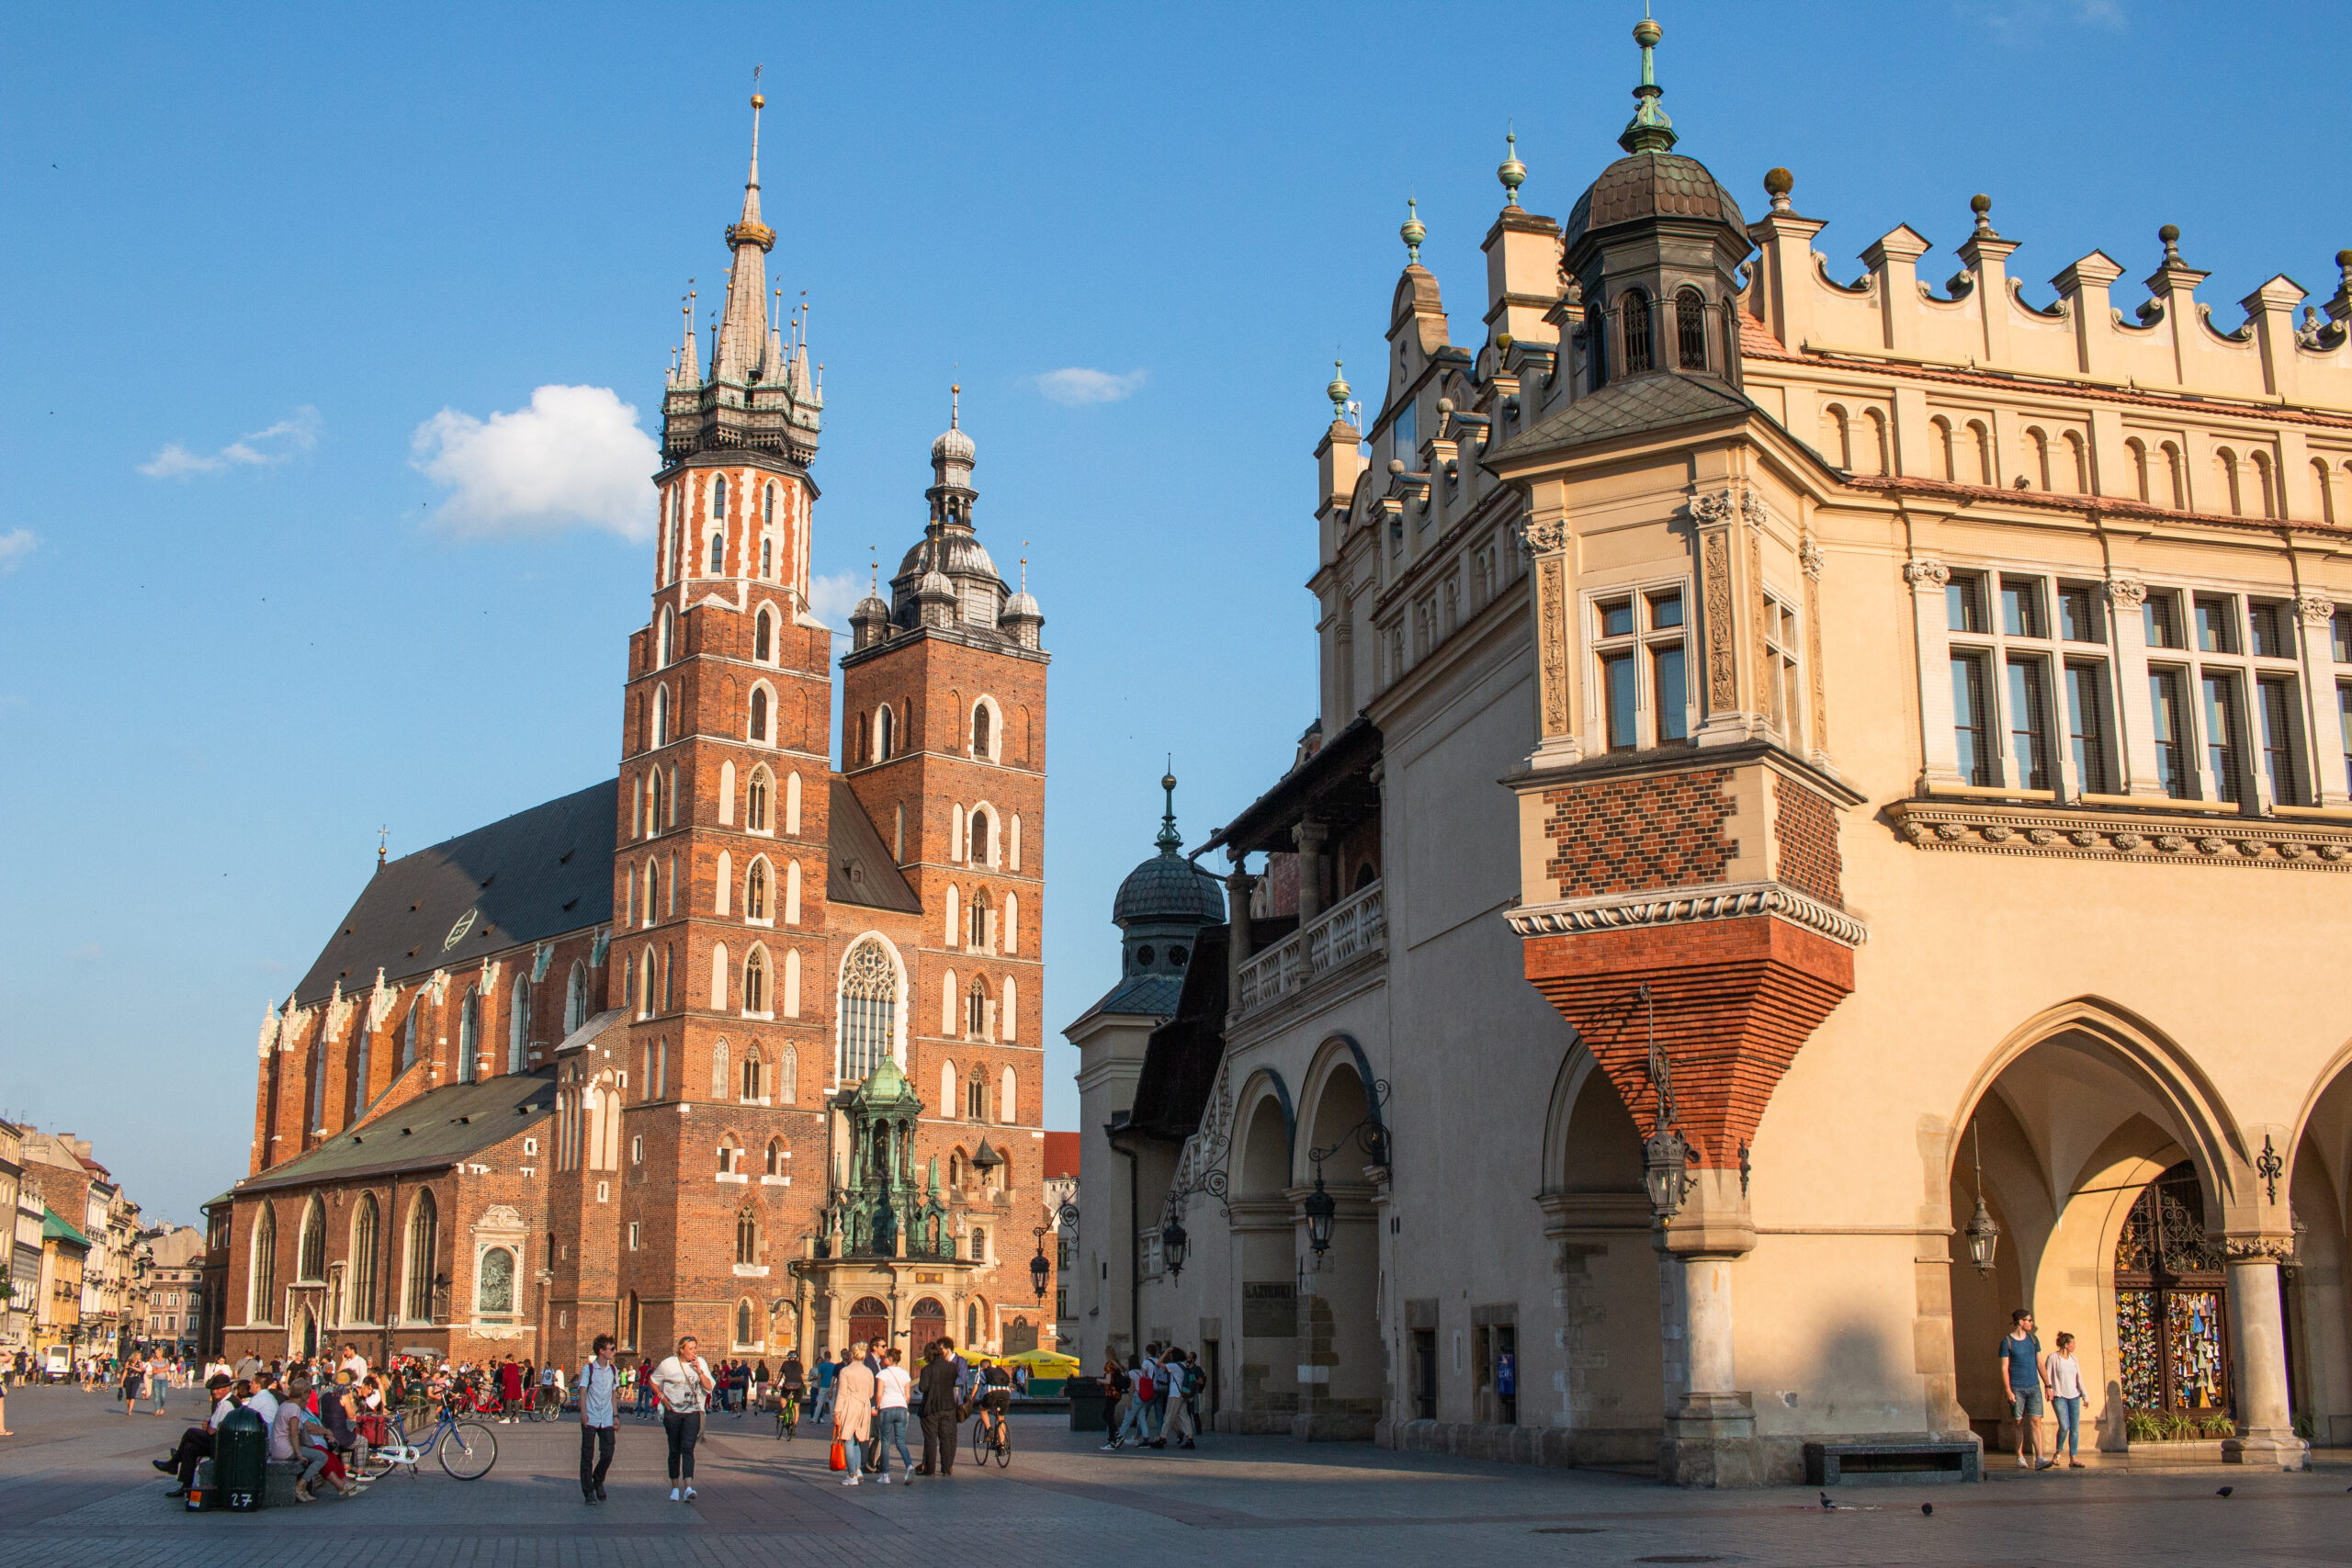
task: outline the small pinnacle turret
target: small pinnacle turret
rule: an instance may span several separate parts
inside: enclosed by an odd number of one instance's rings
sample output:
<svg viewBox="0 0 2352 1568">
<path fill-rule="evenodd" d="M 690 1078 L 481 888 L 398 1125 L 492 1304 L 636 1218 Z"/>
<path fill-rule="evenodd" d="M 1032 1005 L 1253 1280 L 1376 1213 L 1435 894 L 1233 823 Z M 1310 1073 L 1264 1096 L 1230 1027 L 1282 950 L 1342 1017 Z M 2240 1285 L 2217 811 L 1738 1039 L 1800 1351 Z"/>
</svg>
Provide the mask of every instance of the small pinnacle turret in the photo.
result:
<svg viewBox="0 0 2352 1568">
<path fill-rule="evenodd" d="M 1497 172 L 1498 181 L 1506 189 L 1506 207 L 1516 208 L 1520 205 L 1518 192 L 1528 173 L 1526 166 L 1517 156 L 1515 130 L 1507 130 L 1507 154 Z"/>
<path fill-rule="evenodd" d="M 1419 248 L 1426 237 L 1426 228 L 1418 219 L 1416 199 L 1408 197 L 1408 218 L 1399 228 L 1399 234 L 1408 251 L 1408 265 L 1417 265 L 1419 262 Z"/>
</svg>

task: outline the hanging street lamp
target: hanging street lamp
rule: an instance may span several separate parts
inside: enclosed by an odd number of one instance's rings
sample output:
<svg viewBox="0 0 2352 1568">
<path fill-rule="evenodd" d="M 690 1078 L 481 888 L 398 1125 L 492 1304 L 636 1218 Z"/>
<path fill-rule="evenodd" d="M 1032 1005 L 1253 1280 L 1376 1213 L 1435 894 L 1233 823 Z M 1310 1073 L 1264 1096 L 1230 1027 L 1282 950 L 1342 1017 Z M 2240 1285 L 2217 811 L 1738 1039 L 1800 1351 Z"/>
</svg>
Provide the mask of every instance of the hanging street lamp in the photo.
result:
<svg viewBox="0 0 2352 1568">
<path fill-rule="evenodd" d="M 1189 1235 L 1178 1217 L 1171 1213 L 1160 1231 L 1162 1257 L 1166 1269 L 1171 1279 L 1180 1277 L 1188 1249 Z"/>
<path fill-rule="evenodd" d="M 1308 1238 L 1312 1250 L 1319 1256 L 1327 1252 L 1332 1240 L 1337 1204 L 1325 1189 L 1320 1165 L 1317 1160 L 1315 1189 L 1303 1202 Z"/>
<path fill-rule="evenodd" d="M 1660 1126 L 1645 1142 L 1645 1183 L 1654 1213 L 1661 1220 L 1671 1219 L 1679 1211 L 1695 1181 L 1689 1174 L 1690 1145 L 1678 1129 Z"/>
<path fill-rule="evenodd" d="M 1981 1127 L 1972 1122 L 1973 1155 L 1977 1194 L 1973 1215 L 1964 1229 L 1972 1261 L 1981 1276 L 1993 1272 L 2000 1229 L 1990 1214 L 1984 1198 L 1981 1165 Z"/>
</svg>

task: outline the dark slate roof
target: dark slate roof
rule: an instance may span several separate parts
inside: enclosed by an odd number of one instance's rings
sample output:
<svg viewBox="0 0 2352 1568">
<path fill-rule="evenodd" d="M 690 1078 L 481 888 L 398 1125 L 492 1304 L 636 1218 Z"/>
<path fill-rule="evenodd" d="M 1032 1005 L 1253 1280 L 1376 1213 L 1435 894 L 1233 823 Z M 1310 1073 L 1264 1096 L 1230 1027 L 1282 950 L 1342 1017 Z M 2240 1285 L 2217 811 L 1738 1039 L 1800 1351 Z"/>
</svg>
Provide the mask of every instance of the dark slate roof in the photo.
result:
<svg viewBox="0 0 2352 1568">
<path fill-rule="evenodd" d="M 1523 456 L 1735 415 L 1760 414 L 1761 411 L 1743 395 L 1714 378 L 1662 372 L 1611 382 L 1597 392 L 1582 396 L 1505 444 L 1495 457 Z"/>
<path fill-rule="evenodd" d="M 1114 897 L 1112 921 L 1122 928 L 1139 923 L 1204 923 L 1222 920 L 1225 915 L 1224 887 L 1213 874 L 1178 854 L 1173 845 L 1137 865 L 1122 883 Z"/>
<path fill-rule="evenodd" d="M 831 779 L 829 804 L 829 876 L 825 894 L 829 902 L 850 904 L 921 915 L 922 902 L 899 870 L 872 820 L 851 787 L 838 776 Z"/>
<path fill-rule="evenodd" d="M 398 981 L 474 962 L 493 952 L 601 924 L 611 917 L 618 783 L 611 778 L 390 863 L 374 874 L 297 989 L 297 1001 L 306 1005 L 324 999 L 339 980 L 346 992 L 373 985 L 379 966 L 388 980 Z M 451 934 L 470 911 L 473 921 L 453 943 Z"/>
<path fill-rule="evenodd" d="M 1291 771 L 1229 822 L 1213 832 L 1198 854 L 1227 845 L 1243 851 L 1287 852 L 1294 847 L 1289 829 L 1309 810 L 1323 816 L 1336 829 L 1379 809 L 1379 787 L 1371 781 L 1371 770 L 1383 755 L 1383 735 L 1368 717 L 1360 716 L 1294 765 Z"/>
<path fill-rule="evenodd" d="M 1746 222 L 1734 197 L 1699 160 L 1671 152 L 1636 152 L 1610 164 L 1578 199 L 1564 228 L 1563 247 L 1569 250 L 1589 231 L 1654 217 L 1684 217 L 1715 220 L 1745 234 Z"/>
<path fill-rule="evenodd" d="M 1125 976 L 1069 1027 L 1072 1028 L 1097 1014 L 1108 1013 L 1168 1018 L 1174 1014 L 1182 987 L 1182 976 L 1156 972 Z"/>
<path fill-rule="evenodd" d="M 1227 925 L 1216 925 L 1201 930 L 1174 1016 L 1153 1031 L 1138 1077 L 1127 1125 L 1143 1135 L 1180 1142 L 1197 1130 L 1214 1088 L 1223 1054 L 1227 990 Z"/>
<path fill-rule="evenodd" d="M 239 1195 L 333 1180 L 354 1179 L 401 1171 L 444 1168 L 506 1139 L 550 1114 L 554 1098 L 554 1068 L 531 1073 L 496 1076 L 476 1083 L 444 1086 L 334 1137 L 307 1155 L 240 1182 L 232 1190 Z"/>
</svg>

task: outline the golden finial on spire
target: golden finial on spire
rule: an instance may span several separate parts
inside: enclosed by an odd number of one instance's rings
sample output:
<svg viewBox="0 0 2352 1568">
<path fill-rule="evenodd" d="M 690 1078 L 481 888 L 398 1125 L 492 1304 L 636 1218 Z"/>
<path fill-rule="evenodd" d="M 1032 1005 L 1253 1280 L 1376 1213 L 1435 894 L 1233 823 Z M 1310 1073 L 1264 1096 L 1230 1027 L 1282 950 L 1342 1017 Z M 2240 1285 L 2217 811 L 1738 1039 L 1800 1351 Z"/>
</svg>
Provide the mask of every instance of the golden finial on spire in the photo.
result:
<svg viewBox="0 0 2352 1568">
<path fill-rule="evenodd" d="M 379 829 L 379 871 L 386 864 L 389 835 L 389 829 L 387 826 Z"/>
<path fill-rule="evenodd" d="M 960 384 L 951 383 L 951 429 L 960 429 Z"/>
</svg>

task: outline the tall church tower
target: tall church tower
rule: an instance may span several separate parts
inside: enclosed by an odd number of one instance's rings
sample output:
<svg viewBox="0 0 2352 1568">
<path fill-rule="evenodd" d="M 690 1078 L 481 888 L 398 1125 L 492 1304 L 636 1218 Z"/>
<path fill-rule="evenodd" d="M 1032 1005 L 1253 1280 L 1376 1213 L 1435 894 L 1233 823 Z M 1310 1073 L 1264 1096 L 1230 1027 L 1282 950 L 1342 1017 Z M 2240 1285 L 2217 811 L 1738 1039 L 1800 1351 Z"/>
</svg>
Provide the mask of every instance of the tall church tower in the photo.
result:
<svg viewBox="0 0 2352 1568">
<path fill-rule="evenodd" d="M 775 1294 L 800 1227 L 767 1212 L 799 1150 L 820 1177 L 830 1031 L 825 939 L 830 745 L 830 634 L 808 609 L 808 545 L 821 401 L 796 330 L 791 343 L 769 315 L 764 260 L 776 237 L 761 217 L 756 95 L 751 166 L 740 219 L 725 231 L 733 257 L 704 374 L 691 317 L 664 394 L 659 525 L 649 624 L 631 637 L 624 715 L 608 1006 L 626 1010 L 605 1068 L 623 1106 L 613 1251 L 623 1343 L 649 1348 L 692 1331 L 716 1348 L 728 1343 L 726 1315 L 744 1291 Z"/>
<path fill-rule="evenodd" d="M 967 1160 L 981 1160 L 983 1145 L 1008 1162 L 1000 1190 L 1027 1195 L 1042 1191 L 1042 917 L 1046 653 L 1038 645 L 1043 618 L 1035 597 L 1006 583 L 975 532 L 974 443 L 951 403 L 951 426 L 932 444 L 927 525 L 892 578 L 890 601 L 869 595 L 852 614 L 853 650 L 843 658 L 844 773 L 924 908 L 915 970 L 930 981 L 911 1001 L 908 1075 L 936 1121 L 966 1124 L 938 1129 Z M 1001 1217 L 986 1256 L 1020 1267 L 1031 1221 Z"/>
</svg>

